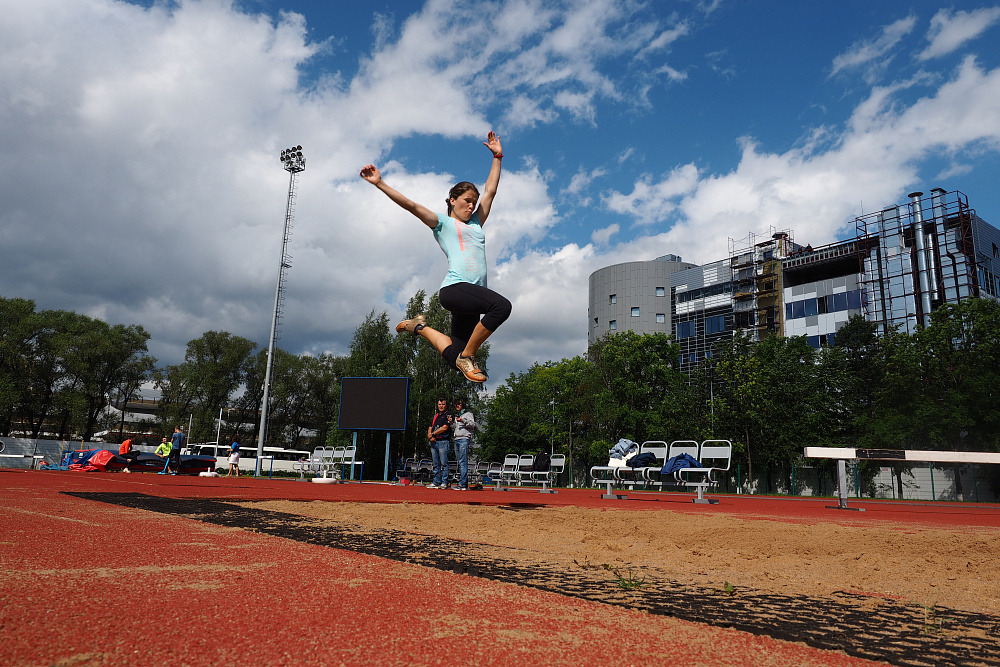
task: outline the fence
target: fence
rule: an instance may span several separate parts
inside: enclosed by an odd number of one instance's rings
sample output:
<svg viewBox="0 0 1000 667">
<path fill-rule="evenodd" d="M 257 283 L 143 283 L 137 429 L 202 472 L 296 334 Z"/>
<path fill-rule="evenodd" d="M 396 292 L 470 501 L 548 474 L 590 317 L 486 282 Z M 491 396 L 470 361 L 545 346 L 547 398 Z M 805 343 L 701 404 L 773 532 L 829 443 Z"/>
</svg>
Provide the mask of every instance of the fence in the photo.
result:
<svg viewBox="0 0 1000 667">
<path fill-rule="evenodd" d="M 3 450 L 0 454 L 0 467 L 19 469 L 26 469 L 37 468 L 43 463 L 50 465 L 55 465 L 59 463 L 63 452 L 69 450 L 109 449 L 117 453 L 119 445 L 112 443 L 91 442 L 2 437 L 0 441 L 3 446 Z"/>
</svg>

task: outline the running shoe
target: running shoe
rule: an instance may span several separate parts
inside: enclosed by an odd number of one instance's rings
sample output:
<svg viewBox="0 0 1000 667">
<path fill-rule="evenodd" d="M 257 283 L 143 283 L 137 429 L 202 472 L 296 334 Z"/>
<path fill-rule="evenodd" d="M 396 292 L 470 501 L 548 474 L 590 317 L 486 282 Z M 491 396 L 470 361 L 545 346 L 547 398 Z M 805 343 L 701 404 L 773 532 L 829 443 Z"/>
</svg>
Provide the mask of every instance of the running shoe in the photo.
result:
<svg viewBox="0 0 1000 667">
<path fill-rule="evenodd" d="M 415 318 L 404 320 L 397 324 L 395 329 L 397 333 L 405 331 L 412 333 L 416 333 L 419 329 L 426 325 L 426 318 L 423 314 L 419 314 L 414 317 Z"/>
<path fill-rule="evenodd" d="M 465 357 L 460 354 L 456 359 L 455 364 L 458 370 L 462 372 L 468 380 L 478 383 L 484 383 L 487 379 L 486 373 L 479 369 L 474 356 Z"/>
<path fill-rule="evenodd" d="M 433 483 L 426 485 L 426 488 L 433 489 L 435 489 L 442 488 L 437 485 L 438 484 Z"/>
</svg>

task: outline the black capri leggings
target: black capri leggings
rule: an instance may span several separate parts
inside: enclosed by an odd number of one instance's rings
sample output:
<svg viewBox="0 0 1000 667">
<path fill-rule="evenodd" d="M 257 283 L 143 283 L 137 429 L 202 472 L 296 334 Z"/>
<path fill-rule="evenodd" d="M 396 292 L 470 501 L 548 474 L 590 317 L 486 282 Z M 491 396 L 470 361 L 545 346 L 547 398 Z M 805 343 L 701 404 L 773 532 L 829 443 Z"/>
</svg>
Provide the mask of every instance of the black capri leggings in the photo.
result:
<svg viewBox="0 0 1000 667">
<path fill-rule="evenodd" d="M 481 324 L 492 333 L 510 316 L 512 307 L 510 301 L 501 295 L 485 287 L 470 283 L 460 282 L 442 288 L 439 292 L 439 300 L 443 307 L 452 313 L 451 339 L 453 343 L 445 349 L 441 356 L 453 367 L 457 358 L 465 348 L 482 314 Z"/>
</svg>

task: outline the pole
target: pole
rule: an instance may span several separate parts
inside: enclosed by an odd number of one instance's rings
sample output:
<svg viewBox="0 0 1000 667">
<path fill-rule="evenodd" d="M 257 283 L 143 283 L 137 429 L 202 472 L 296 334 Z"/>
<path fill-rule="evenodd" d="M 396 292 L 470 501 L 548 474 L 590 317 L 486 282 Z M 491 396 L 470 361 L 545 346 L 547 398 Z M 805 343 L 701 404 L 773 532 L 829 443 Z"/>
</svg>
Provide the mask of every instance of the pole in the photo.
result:
<svg viewBox="0 0 1000 667">
<path fill-rule="evenodd" d="M 270 387 L 278 323 L 280 315 L 282 288 L 286 269 L 290 267 L 287 251 L 291 223 L 294 213 L 296 174 L 305 170 L 305 160 L 301 153 L 302 147 L 298 146 L 281 152 L 282 167 L 290 174 L 282 241 L 282 245 L 268 345 L 268 351 L 263 390 L 254 477 L 260 476 L 266 434 L 269 404 Z"/>
<path fill-rule="evenodd" d="M 264 444 L 266 436 L 270 383 L 273 360 L 273 354 L 279 307 L 282 270 L 280 269 L 275 295 L 275 301 L 269 338 L 267 359 L 262 398 L 260 423 L 258 436 L 257 451 L 254 477 L 260 476 Z"/>
<path fill-rule="evenodd" d="M 550 456 L 554 455 L 554 439 L 555 419 L 555 415 L 554 411 L 555 405 L 555 401 L 554 396 L 551 402 L 552 410 L 551 412 L 552 416 L 552 428 L 550 438 Z"/>
<path fill-rule="evenodd" d="M 216 444 L 217 448 L 220 444 L 221 432 L 221 424 L 222 418 L 223 408 L 220 407 L 217 430 L 217 436 L 215 444 Z"/>
<path fill-rule="evenodd" d="M 390 438 L 391 432 L 387 431 L 386 436 L 385 458 L 384 481 L 389 481 L 389 468 L 390 446 Z"/>
</svg>

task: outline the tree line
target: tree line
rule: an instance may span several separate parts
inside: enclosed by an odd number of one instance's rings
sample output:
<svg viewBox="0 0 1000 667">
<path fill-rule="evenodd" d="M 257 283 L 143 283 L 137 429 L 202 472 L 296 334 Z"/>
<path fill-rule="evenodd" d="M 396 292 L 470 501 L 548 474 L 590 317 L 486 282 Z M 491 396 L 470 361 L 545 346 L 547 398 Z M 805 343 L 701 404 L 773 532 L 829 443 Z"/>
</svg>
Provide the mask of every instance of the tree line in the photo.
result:
<svg viewBox="0 0 1000 667">
<path fill-rule="evenodd" d="M 337 428 L 341 377 L 410 377 L 408 429 L 392 435 L 393 458 L 428 457 L 426 430 L 438 397 L 463 398 L 482 427 L 477 437 L 480 459 L 501 460 L 506 453 L 567 453 L 579 483 L 591 465 L 606 462 L 608 448 L 622 437 L 636 441 L 726 439 L 734 442 L 734 466 L 745 479 L 763 479 L 763 491 L 792 487 L 790 478 L 805 446 L 1000 451 L 1000 305 L 987 299 L 972 299 L 936 309 L 928 326 L 911 335 L 894 330 L 879 336 L 876 325 L 857 315 L 838 331 L 835 345 L 816 350 L 802 338 L 769 337 L 757 343 L 739 335 L 721 345 L 690 375 L 678 370 L 679 347 L 671 336 L 624 331 L 602 338 L 582 356 L 537 364 L 509 376 L 491 397 L 450 368 L 431 347 L 410 334 L 396 334 L 385 312 L 371 311 L 354 332 L 348 355 L 294 355 L 277 348 L 273 366 L 267 444 L 296 448 L 349 444 L 353 435 Z M 161 393 L 151 428 L 168 433 L 174 424 L 192 423 L 190 441 L 214 441 L 221 408 L 223 441 L 238 438 L 246 445 L 257 441 L 267 351 L 252 341 L 223 331 L 210 331 L 189 342 L 182 363 L 158 367 L 146 348 L 150 335 L 139 325 L 113 325 L 68 311 L 37 311 L 30 300 L 0 298 L 0 434 L 16 429 L 33 438 L 46 431 L 59 438 L 90 439 L 97 430 L 121 428 L 106 417 L 108 405 L 122 406 L 150 383 Z M 434 296 L 420 290 L 407 302 L 406 318 L 424 311 L 431 326 L 448 332 L 451 317 Z M 385 433 L 358 433 L 359 460 L 381 461 Z M 906 465 L 893 464 L 899 486 Z M 478 356 L 487 369 L 489 349 L 485 346 Z"/>
<path fill-rule="evenodd" d="M 679 347 L 670 336 L 626 331 L 608 335 L 589 348 L 588 355 L 536 364 L 522 373 L 512 373 L 488 403 L 482 453 L 491 460 L 510 452 L 553 450 L 570 456 L 580 482 L 591 465 L 607 462 L 607 449 L 621 437 L 636 441 L 727 439 L 734 444 L 734 467 L 746 479 L 762 479 L 764 491 L 793 487 L 791 476 L 806 446 L 973 451 L 1000 451 L 1000 303 L 985 299 L 973 299 L 942 306 L 932 314 L 930 324 L 911 335 L 894 330 L 879 336 L 876 324 L 855 315 L 837 333 L 834 346 L 814 350 L 803 337 L 782 338 L 773 335 L 756 343 L 739 334 L 720 346 L 690 376 L 677 370 Z M 861 465 L 868 493 L 881 462 L 869 462 Z M 814 462 L 824 479 L 832 480 L 832 462 Z M 906 464 L 892 464 L 901 493 Z M 993 488 L 1000 487 L 1000 477 L 994 471 Z"/>
<path fill-rule="evenodd" d="M 123 421 L 107 409 L 112 406 L 121 410 L 147 386 L 159 393 L 155 413 L 145 426 L 167 436 L 175 425 L 190 425 L 189 442 L 240 441 L 246 446 L 257 442 L 268 351 L 250 340 L 224 331 L 210 331 L 187 343 L 183 362 L 160 366 L 148 351 L 149 334 L 139 325 L 109 325 L 101 320 L 67 311 L 37 310 L 32 300 L 0 297 L 0 434 L 90 440 L 100 430 L 125 434 Z M 469 405 L 481 405 L 481 391 L 449 368 L 429 345 L 417 345 L 417 336 L 395 334 L 386 313 L 371 312 L 355 330 L 348 355 L 294 355 L 276 347 L 272 367 L 266 445 L 295 448 L 349 443 L 352 436 L 337 429 L 341 379 L 345 377 L 409 377 L 411 381 L 408 429 L 392 438 L 402 457 L 423 453 L 424 432 L 437 397 L 464 398 Z M 424 311 L 430 325 L 448 332 L 451 314 L 421 289 L 407 302 L 407 318 Z M 385 434 L 360 433 L 361 455 L 384 442 Z M 477 357 L 486 364 L 490 350 L 486 345 Z"/>
</svg>

